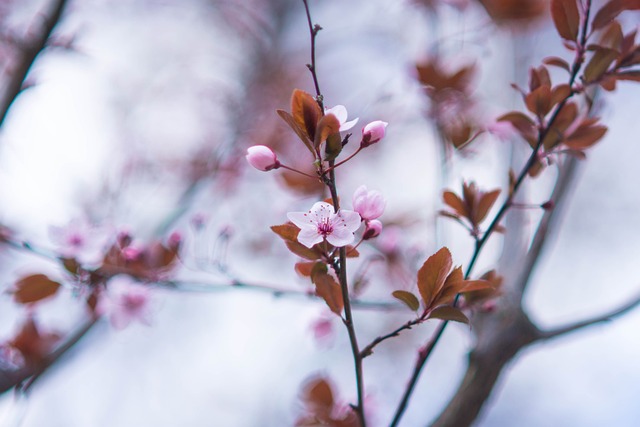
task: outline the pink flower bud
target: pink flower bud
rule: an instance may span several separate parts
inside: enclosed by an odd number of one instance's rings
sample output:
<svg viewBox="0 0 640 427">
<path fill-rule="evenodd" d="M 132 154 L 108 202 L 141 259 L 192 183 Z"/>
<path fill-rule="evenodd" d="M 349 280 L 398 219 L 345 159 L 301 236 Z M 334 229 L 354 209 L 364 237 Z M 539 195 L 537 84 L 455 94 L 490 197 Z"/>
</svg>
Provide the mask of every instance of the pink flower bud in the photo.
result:
<svg viewBox="0 0 640 427">
<path fill-rule="evenodd" d="M 353 198 L 353 208 L 360 216 L 363 220 L 367 221 L 375 219 L 379 217 L 383 214 L 386 204 L 386 202 L 381 193 L 377 191 L 368 191 L 366 186 L 362 185 L 355 192 Z"/>
<path fill-rule="evenodd" d="M 362 139 L 361 144 L 364 148 L 381 140 L 385 136 L 387 124 L 389 123 L 377 120 L 369 123 L 362 130 Z"/>
<path fill-rule="evenodd" d="M 376 237 L 379 236 L 382 230 L 383 226 L 381 222 L 377 220 L 372 220 L 367 222 L 365 231 L 363 235 L 363 240 L 368 240 Z"/>
<path fill-rule="evenodd" d="M 276 154 L 268 147 L 263 145 L 257 145 L 248 148 L 246 158 L 250 165 L 259 170 L 264 171 L 268 171 L 280 167 L 280 163 L 277 158 Z"/>
</svg>

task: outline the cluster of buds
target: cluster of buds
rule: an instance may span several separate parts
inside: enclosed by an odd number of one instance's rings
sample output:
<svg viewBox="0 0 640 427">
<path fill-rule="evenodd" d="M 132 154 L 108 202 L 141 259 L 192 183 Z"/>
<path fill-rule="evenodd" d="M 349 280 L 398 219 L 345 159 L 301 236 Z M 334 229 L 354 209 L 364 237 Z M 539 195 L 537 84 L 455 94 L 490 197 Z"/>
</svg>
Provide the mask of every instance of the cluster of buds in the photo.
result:
<svg viewBox="0 0 640 427">
<path fill-rule="evenodd" d="M 313 156 L 313 162 L 317 165 L 319 174 L 321 175 L 331 169 L 341 165 L 352 158 L 361 150 L 380 141 L 385 136 L 388 123 L 380 120 L 373 121 L 362 127 L 360 144 L 357 151 L 344 160 L 327 169 L 322 166 L 323 161 L 335 161 L 348 141 L 351 134 L 347 134 L 343 139 L 340 133 L 350 130 L 357 123 L 358 118 L 348 121 L 347 109 L 342 105 L 337 105 L 322 112 L 314 98 L 309 94 L 297 89 L 293 94 L 291 102 L 291 113 L 278 109 L 278 113 L 283 119 L 295 132 Z M 260 171 L 268 171 L 280 168 L 288 169 L 299 173 L 303 173 L 281 163 L 276 154 L 271 148 L 263 145 L 255 145 L 247 149 L 246 158 L 249 164 Z M 325 148 L 323 154 L 321 148 Z"/>
</svg>

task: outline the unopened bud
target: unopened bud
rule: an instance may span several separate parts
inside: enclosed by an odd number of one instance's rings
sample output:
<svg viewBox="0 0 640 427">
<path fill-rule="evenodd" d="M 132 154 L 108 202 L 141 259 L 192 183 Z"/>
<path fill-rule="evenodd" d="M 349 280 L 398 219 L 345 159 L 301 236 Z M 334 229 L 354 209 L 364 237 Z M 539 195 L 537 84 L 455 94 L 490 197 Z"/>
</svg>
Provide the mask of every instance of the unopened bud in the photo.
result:
<svg viewBox="0 0 640 427">
<path fill-rule="evenodd" d="M 250 165 L 259 170 L 264 171 L 268 171 L 280 167 L 280 163 L 277 158 L 276 154 L 269 147 L 262 145 L 257 145 L 248 148 L 246 158 Z"/>
<path fill-rule="evenodd" d="M 388 123 L 378 120 L 368 123 L 362 130 L 362 139 L 361 144 L 364 148 L 381 140 L 385 136 Z"/>
</svg>

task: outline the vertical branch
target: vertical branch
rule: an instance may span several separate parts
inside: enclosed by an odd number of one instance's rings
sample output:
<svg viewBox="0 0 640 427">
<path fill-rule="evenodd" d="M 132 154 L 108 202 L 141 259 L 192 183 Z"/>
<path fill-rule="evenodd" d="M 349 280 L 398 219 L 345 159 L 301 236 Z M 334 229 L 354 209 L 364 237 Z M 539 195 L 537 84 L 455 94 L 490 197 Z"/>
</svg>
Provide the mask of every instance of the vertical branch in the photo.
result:
<svg viewBox="0 0 640 427">
<path fill-rule="evenodd" d="M 16 42 L 17 50 L 15 62 L 11 66 L 11 70 L 8 74 L 5 87 L 0 90 L 0 127 L 2 127 L 11 106 L 21 92 L 24 82 L 29 72 L 37 57 L 46 47 L 55 27 L 61 19 L 67 2 L 67 0 L 53 0 L 47 13 L 38 14 L 37 19 L 42 21 L 41 25 L 35 33 L 33 38 L 29 40 L 21 40 Z"/>
<path fill-rule="evenodd" d="M 359 419 L 361 427 L 366 427 L 366 423 L 364 407 L 363 357 L 360 351 L 354 324 L 348 285 L 346 266 L 347 262 L 346 249 L 344 246 L 339 248 L 339 261 L 337 267 L 334 262 L 334 269 L 337 273 L 342 295 L 344 307 L 344 316 L 343 321 L 348 333 L 354 364 L 357 394 L 357 404 L 353 407 Z M 315 56 L 315 42 L 317 34 L 323 28 L 317 24 L 313 25 L 307 0 L 303 0 L 311 39 L 311 63 L 306 66 L 311 72 L 316 92 L 316 101 L 320 108 L 322 115 L 324 111 L 323 97 L 321 92 L 317 75 Z M 336 184 L 335 167 L 335 159 L 329 162 L 329 177 L 325 179 L 325 184 L 329 188 L 335 212 L 338 212 L 340 208 Z"/>
</svg>

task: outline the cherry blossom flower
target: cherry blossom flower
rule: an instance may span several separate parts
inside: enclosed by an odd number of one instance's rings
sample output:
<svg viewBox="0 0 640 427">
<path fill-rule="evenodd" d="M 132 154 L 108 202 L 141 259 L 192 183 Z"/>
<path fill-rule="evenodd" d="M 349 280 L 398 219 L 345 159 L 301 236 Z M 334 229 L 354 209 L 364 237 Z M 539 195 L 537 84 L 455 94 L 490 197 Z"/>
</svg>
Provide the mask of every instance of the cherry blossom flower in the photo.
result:
<svg viewBox="0 0 640 427">
<path fill-rule="evenodd" d="M 150 325 L 151 311 L 151 299 L 149 289 L 146 287 L 135 283 L 130 277 L 119 275 L 112 278 L 108 283 L 107 292 L 100 295 L 98 306 L 96 310 L 98 314 L 107 316 L 116 329 L 123 329 L 134 321 L 138 321 L 146 325 Z"/>
<path fill-rule="evenodd" d="M 367 221 L 375 219 L 379 217 L 383 214 L 386 204 L 386 202 L 381 193 L 377 191 L 368 191 L 366 186 L 362 185 L 355 190 L 353 197 L 353 201 L 352 201 L 354 210 L 359 214 L 363 221 Z"/>
<path fill-rule="evenodd" d="M 71 220 L 67 225 L 62 227 L 52 226 L 49 229 L 49 234 L 51 239 L 55 244 L 61 256 L 67 258 L 75 258 L 81 263 L 87 265 L 97 265 L 102 260 L 109 238 L 110 231 L 105 227 L 99 227 L 91 223 L 86 218 L 82 217 Z"/>
<path fill-rule="evenodd" d="M 347 121 L 348 113 L 346 108 L 342 105 L 337 105 L 331 108 L 325 109 L 325 114 L 331 114 L 335 116 L 338 120 L 340 122 L 340 126 L 339 131 L 346 131 L 352 128 L 358 122 L 359 118 L 354 119 L 350 121 Z"/>
<path fill-rule="evenodd" d="M 269 147 L 262 145 L 256 145 L 248 148 L 246 158 L 250 165 L 259 170 L 264 171 L 268 171 L 280 167 L 280 163 L 277 158 L 276 154 Z"/>
<path fill-rule="evenodd" d="M 356 212 L 348 210 L 341 209 L 336 213 L 332 205 L 325 202 L 316 202 L 308 212 L 291 212 L 287 214 L 288 219 L 296 225 L 300 230 L 298 237 L 298 241 L 302 244 L 310 248 L 314 245 L 321 242 L 326 239 L 327 242 L 336 247 L 341 247 L 351 243 L 354 239 L 354 232 L 360 227 L 361 221 L 360 215 Z"/>
<path fill-rule="evenodd" d="M 381 140 L 385 136 L 388 123 L 380 120 L 376 120 L 367 124 L 362 130 L 362 140 L 361 145 L 366 147 L 375 143 Z"/>
</svg>

